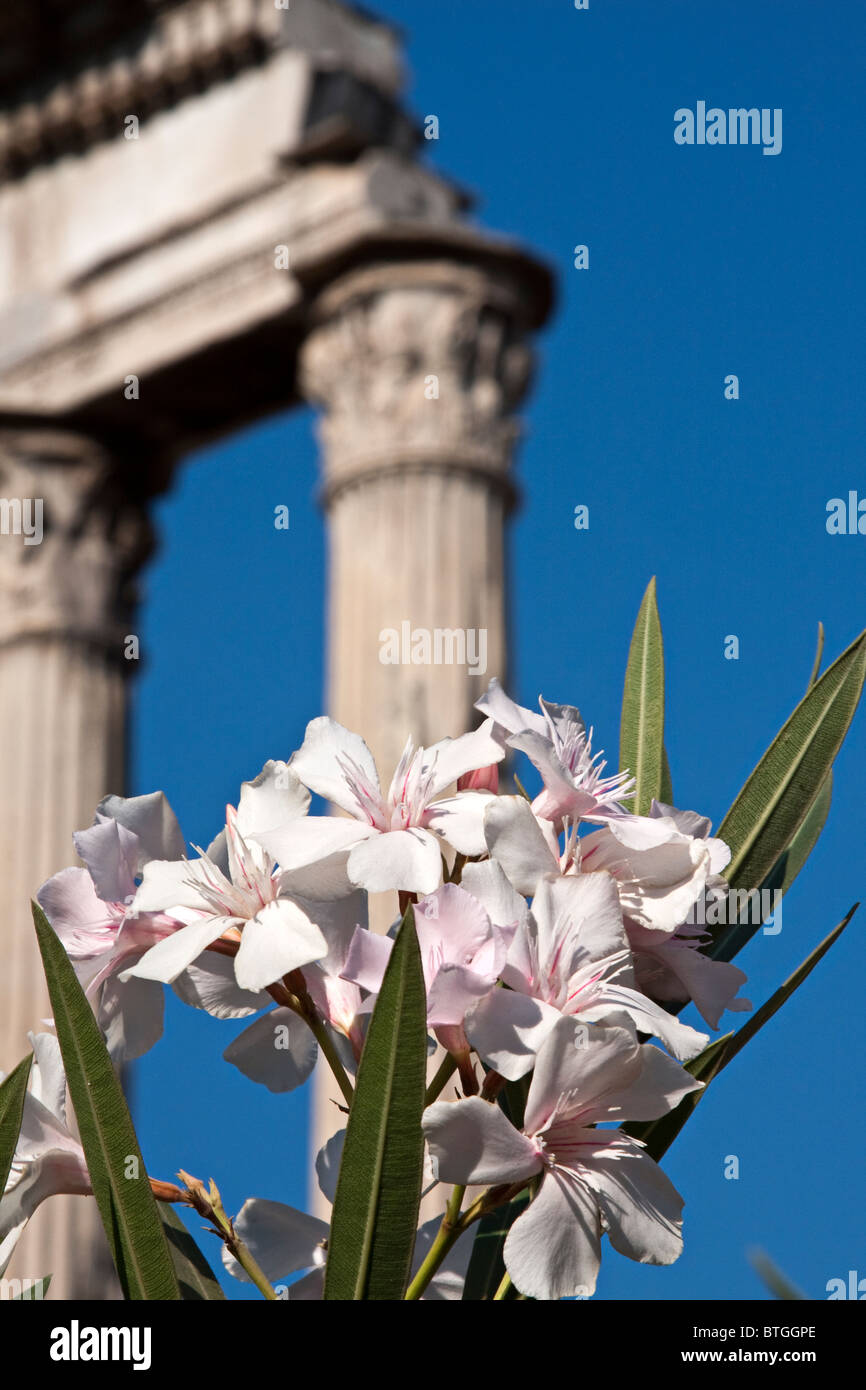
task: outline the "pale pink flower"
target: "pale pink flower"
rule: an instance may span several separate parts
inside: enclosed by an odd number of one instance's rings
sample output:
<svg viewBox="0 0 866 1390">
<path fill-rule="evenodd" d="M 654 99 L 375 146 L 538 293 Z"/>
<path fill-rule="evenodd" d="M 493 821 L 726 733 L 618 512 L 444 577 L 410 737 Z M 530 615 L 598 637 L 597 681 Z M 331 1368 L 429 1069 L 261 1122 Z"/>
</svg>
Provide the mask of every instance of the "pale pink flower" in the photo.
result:
<svg viewBox="0 0 866 1390">
<path fill-rule="evenodd" d="M 606 1123 L 655 1119 L 675 1108 L 684 1096 L 702 1086 L 655 1046 L 639 1044 L 626 1028 L 595 1025 L 586 1032 L 574 1019 L 561 1018 L 539 1053 L 528 1094 L 522 1133 L 511 1125 L 500 1108 L 475 1097 L 453 1103 L 436 1102 L 426 1110 L 422 1122 L 437 1178 L 443 1182 L 472 1185 L 519 1185 L 541 1178 L 532 1201 L 511 1227 L 504 1245 L 505 1266 L 517 1290 L 534 1299 L 549 1300 L 591 1295 L 595 1291 L 602 1233 L 606 1231 L 614 1248 L 635 1261 L 662 1265 L 674 1262 L 682 1250 L 682 1197 L 639 1143 L 617 1128 L 595 1128 Z"/>
<path fill-rule="evenodd" d="M 493 797 L 488 792 L 470 791 L 444 797 L 442 793 L 464 773 L 502 759 L 504 745 L 493 736 L 493 720 L 487 720 L 479 729 L 455 739 L 445 739 L 429 748 L 415 748 L 409 739 L 387 794 L 382 792 L 374 761 L 365 741 L 328 717 L 311 720 L 302 746 L 288 764 L 306 786 L 346 812 L 348 817 L 311 817 L 277 827 L 254 837 L 289 872 L 322 863 L 343 864 L 351 882 L 372 892 L 399 890 L 430 894 L 441 880 L 441 840 L 464 855 L 484 854 L 483 812 Z"/>
<path fill-rule="evenodd" d="M 28 1038 L 35 1053 L 25 1098 L 21 1128 L 5 1190 L 0 1197 L 0 1277 L 4 1272 L 25 1226 L 39 1205 L 50 1196 L 59 1194 L 86 1195 L 91 1193 L 92 1187 L 81 1143 L 72 1134 L 66 1122 L 66 1080 L 57 1039 L 51 1034 L 29 1034 Z"/>
</svg>

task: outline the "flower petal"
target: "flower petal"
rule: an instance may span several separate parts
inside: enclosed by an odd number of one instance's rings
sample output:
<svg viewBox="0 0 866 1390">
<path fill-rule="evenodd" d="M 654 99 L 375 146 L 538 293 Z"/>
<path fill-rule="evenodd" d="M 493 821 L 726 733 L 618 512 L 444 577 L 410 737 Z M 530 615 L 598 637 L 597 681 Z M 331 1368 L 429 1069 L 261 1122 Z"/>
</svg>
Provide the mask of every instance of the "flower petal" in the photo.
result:
<svg viewBox="0 0 866 1390">
<path fill-rule="evenodd" d="M 454 1103 L 436 1102 L 423 1113 L 422 1122 L 437 1181 L 461 1184 L 482 1184 L 519 1181 L 530 1177 L 542 1168 L 540 1156 L 533 1143 L 510 1124 L 501 1109 L 476 1097 Z"/>
<path fill-rule="evenodd" d="M 184 926 L 149 949 L 136 964 L 120 973 L 119 977 L 122 981 L 132 977 L 159 981 L 170 984 L 217 939 L 231 926 L 236 925 L 236 919 L 209 915 Z"/>
<path fill-rule="evenodd" d="M 292 755 L 289 766 L 307 787 L 353 816 L 358 814 L 358 805 L 341 765 L 343 759 L 351 760 L 360 770 L 370 791 L 377 794 L 381 791 L 374 759 L 364 740 L 327 716 L 321 716 L 308 722 L 302 747 Z"/>
<path fill-rule="evenodd" d="M 506 695 L 498 679 L 494 677 L 490 681 L 487 691 L 475 703 L 475 707 L 486 715 L 492 717 L 500 727 L 510 733 L 515 733 L 528 728 L 544 736 L 547 732 L 547 722 L 542 715 L 532 710 L 518 705 Z"/>
<path fill-rule="evenodd" d="M 613 1011 L 625 1011 L 639 1030 L 659 1039 L 679 1062 L 689 1061 L 697 1055 L 709 1044 L 709 1036 L 698 1031 L 685 1024 L 637 991 L 618 984 L 606 983 L 603 987 L 603 1001 L 580 1011 L 580 1017 L 587 1021 L 603 1021 Z"/>
<path fill-rule="evenodd" d="M 283 827 L 293 821 L 306 816 L 311 799 L 310 794 L 297 775 L 286 762 L 269 760 L 255 779 L 242 783 L 237 812 L 237 829 L 243 838 L 252 837 L 259 833 Z"/>
<path fill-rule="evenodd" d="M 164 994 L 161 984 L 149 980 L 132 978 L 123 983 L 115 977 L 106 980 L 100 994 L 97 1015 L 112 1061 L 116 1064 L 137 1059 L 150 1050 L 163 1036 Z"/>
<path fill-rule="evenodd" d="M 559 872 L 559 857 L 553 832 L 544 828 L 550 824 L 538 820 L 525 798 L 515 796 L 494 798 L 485 812 L 484 829 L 486 844 L 492 859 L 498 862 L 517 892 L 529 896 L 534 894 L 539 880 L 547 874 Z"/>
<path fill-rule="evenodd" d="M 433 769 L 429 797 L 436 797 L 465 773 L 499 763 L 505 756 L 504 739 L 494 733 L 494 719 L 488 718 L 479 728 L 456 738 L 447 738 L 425 750 L 424 767 Z"/>
<path fill-rule="evenodd" d="M 682 1249 L 682 1221 L 683 1199 L 660 1167 L 636 1144 L 623 1136 L 623 1143 L 616 1145 L 616 1152 L 602 1151 L 588 1160 L 585 1166 L 585 1179 L 596 1194 L 612 1246 L 623 1255 L 642 1263 L 667 1266 L 677 1259 Z"/>
<path fill-rule="evenodd" d="M 297 904 L 285 897 L 265 904 L 256 915 L 244 924 L 239 950 L 235 958 L 235 975 L 241 988 L 255 991 L 265 988 L 293 970 L 327 955 L 327 944 L 320 930 Z"/>
<path fill-rule="evenodd" d="M 376 833 L 350 851 L 348 863 L 348 874 L 353 883 L 369 892 L 379 892 L 392 890 L 413 891 L 423 894 L 431 893 L 439 884 L 441 877 L 441 860 L 439 847 L 434 837 L 423 829 L 417 827 L 406 830 Z"/>
<path fill-rule="evenodd" d="M 135 878 L 139 853 L 139 844 L 136 836 L 117 821 L 97 814 L 96 823 L 86 830 L 73 833 L 73 841 L 76 852 L 86 865 L 100 898 L 108 902 L 127 902 L 136 892 Z"/>
<path fill-rule="evenodd" d="M 378 994 L 393 947 L 393 940 L 360 927 L 355 930 L 340 976 L 372 994 Z"/>
<path fill-rule="evenodd" d="M 237 1233 L 250 1250 L 266 1276 L 272 1282 L 295 1272 L 310 1268 L 320 1262 L 322 1243 L 328 1239 L 329 1229 L 325 1222 L 282 1203 L 258 1198 L 251 1198 L 244 1203 L 234 1223 Z M 224 1245 L 221 1256 L 228 1272 L 241 1281 L 249 1282 L 248 1276 Z"/>
<path fill-rule="evenodd" d="M 252 1081 L 264 1085 L 273 1093 L 287 1093 L 303 1084 L 311 1074 L 317 1060 L 318 1045 L 308 1026 L 290 1008 L 278 1007 L 257 1019 L 228 1045 L 223 1054 L 224 1060 L 235 1066 Z"/>
<path fill-rule="evenodd" d="M 318 1152 L 315 1162 L 316 1174 L 320 1190 L 327 1200 L 333 1204 L 335 1197 L 346 1132 L 344 1128 L 335 1133 Z"/>
<path fill-rule="evenodd" d="M 480 862 L 469 862 L 464 866 L 460 885 L 482 905 L 493 923 L 510 939 L 519 925 L 525 921 L 528 915 L 527 905 L 523 897 L 511 884 L 499 864 L 493 859 Z"/>
<path fill-rule="evenodd" d="M 285 875 L 325 861 L 349 851 L 355 845 L 377 831 L 354 820 L 335 816 L 312 816 L 290 822 L 282 827 L 250 836 L 277 861 Z M 309 889 L 297 884 L 301 896 L 311 896 Z"/>
<path fill-rule="evenodd" d="M 114 795 L 107 796 L 99 804 L 96 813 L 111 817 L 137 837 L 139 853 L 136 869 L 139 873 L 150 859 L 171 860 L 184 857 L 186 845 L 179 823 L 167 799 L 160 790 L 140 796 L 125 798 Z"/>
<path fill-rule="evenodd" d="M 482 1060 L 508 1080 L 515 1081 L 532 1070 L 538 1051 L 561 1016 L 558 1010 L 543 1002 L 512 990 L 492 989 L 466 1016 L 464 1026 L 468 1039 Z"/>
<path fill-rule="evenodd" d="M 176 978 L 172 987 L 177 996 L 189 1006 L 200 1009 L 218 1019 L 237 1019 L 249 1016 L 271 1006 L 273 998 L 265 991 L 254 992 L 241 989 L 237 984 L 233 958 L 217 952 L 208 952 Z"/>
<path fill-rule="evenodd" d="M 490 793 L 467 791 L 433 802 L 424 813 L 424 824 L 434 833 L 443 837 L 459 853 L 470 856 L 482 855 L 487 852 L 484 834 L 484 817 L 488 806 L 499 798 Z"/>
<path fill-rule="evenodd" d="M 526 1211 L 515 1221 L 506 1238 L 503 1253 L 506 1267 L 515 1287 L 529 1298 L 548 1301 L 574 1297 L 587 1297 L 594 1293 L 600 1260 L 601 1221 L 597 1204 L 589 1190 L 568 1172 L 547 1170 L 538 1192 Z"/>
</svg>

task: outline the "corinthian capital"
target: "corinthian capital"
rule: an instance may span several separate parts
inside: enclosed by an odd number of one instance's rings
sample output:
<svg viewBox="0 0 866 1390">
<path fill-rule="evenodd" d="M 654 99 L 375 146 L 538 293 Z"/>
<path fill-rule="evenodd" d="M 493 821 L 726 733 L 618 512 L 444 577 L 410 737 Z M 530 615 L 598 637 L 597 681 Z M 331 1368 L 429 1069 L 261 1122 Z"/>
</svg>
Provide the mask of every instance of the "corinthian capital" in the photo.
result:
<svg viewBox="0 0 866 1390">
<path fill-rule="evenodd" d="M 135 599 L 135 574 L 152 549 L 152 534 L 143 504 L 130 499 L 124 490 L 117 460 L 94 440 L 70 431 L 36 427 L 32 428 L 0 428 L 0 645 L 28 638 L 54 636 L 97 645 L 121 658 L 123 636 L 128 632 Z"/>
<path fill-rule="evenodd" d="M 397 469 L 452 470 L 485 474 L 506 489 L 510 457 L 520 427 L 513 415 L 531 381 L 532 355 L 526 341 L 529 316 L 517 280 L 503 271 L 447 259 L 375 265 L 346 274 L 319 296 L 301 356 L 301 386 L 307 397 L 325 408 L 319 428 L 323 451 L 326 498 L 364 476 Z"/>
</svg>

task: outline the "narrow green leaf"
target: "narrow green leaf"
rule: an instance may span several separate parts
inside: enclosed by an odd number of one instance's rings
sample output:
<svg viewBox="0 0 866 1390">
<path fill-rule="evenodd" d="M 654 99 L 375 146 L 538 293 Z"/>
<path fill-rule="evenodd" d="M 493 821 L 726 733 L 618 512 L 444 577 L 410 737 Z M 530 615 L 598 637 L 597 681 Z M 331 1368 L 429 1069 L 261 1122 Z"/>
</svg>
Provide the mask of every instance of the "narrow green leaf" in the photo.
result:
<svg viewBox="0 0 866 1390">
<path fill-rule="evenodd" d="M 770 1257 L 760 1248 L 748 1252 L 748 1258 L 755 1271 L 770 1291 L 779 1301 L 807 1301 L 807 1296 L 791 1282 Z"/>
<path fill-rule="evenodd" d="M 506 1205 L 487 1214 L 479 1223 L 475 1237 L 462 1295 L 462 1301 L 491 1301 L 505 1273 L 503 1250 L 505 1239 L 513 1223 L 524 1211 L 530 1200 L 530 1191 L 524 1191 Z"/>
<path fill-rule="evenodd" d="M 225 1300 L 226 1296 L 219 1284 L 207 1260 L 182 1220 L 170 1205 L 159 1202 L 158 1207 L 182 1299 L 188 1301 Z"/>
<path fill-rule="evenodd" d="M 739 1030 L 713 1042 L 697 1057 L 686 1064 L 685 1069 L 697 1079 L 704 1082 L 704 1089 L 685 1096 L 675 1110 L 657 1120 L 623 1125 L 625 1131 L 644 1142 L 651 1157 L 658 1161 L 676 1137 L 703 1096 L 711 1082 L 778 1011 L 804 981 L 842 933 L 860 904 L 855 904 L 845 917 L 811 953 L 760 1009 L 753 1013 Z"/>
<path fill-rule="evenodd" d="M 4 1192 L 18 1142 L 28 1081 L 33 1058 L 32 1053 L 19 1063 L 0 1085 L 0 1195 Z"/>
<path fill-rule="evenodd" d="M 811 686 L 748 779 L 716 833 L 732 848 L 732 859 L 724 875 L 732 887 L 753 891 L 767 882 L 822 795 L 830 796 L 824 784 L 855 712 L 866 676 L 866 631 Z M 746 937 L 738 925 L 717 928 L 709 953 L 724 960 L 732 957 L 725 938 L 734 931 L 738 932 L 738 949 L 758 927 L 756 923 Z M 817 838 L 821 824 L 813 821 L 798 846 L 798 855 Z"/>
<path fill-rule="evenodd" d="M 426 1081 L 426 991 L 411 904 L 403 917 L 371 1019 L 361 1059 L 344 1146 L 332 1218 L 324 1293 L 325 1300 L 402 1300 L 407 1285 L 416 1234 L 423 1168 L 423 1133 L 421 1127 Z"/>
<path fill-rule="evenodd" d="M 133 1300 L 179 1300 L 180 1294 L 164 1232 L 126 1102 L 94 1014 L 62 945 L 39 906 L 32 903 L 33 915 L 64 1066 L 94 1192 L 125 1298 Z"/>
<path fill-rule="evenodd" d="M 33 1281 L 27 1289 L 22 1288 L 20 1292 L 11 1296 L 10 1301 L 43 1301 L 51 1283 L 52 1275 L 47 1275 Z"/>
<path fill-rule="evenodd" d="M 774 893 L 781 897 L 786 893 L 811 854 L 828 817 L 832 796 L 833 774 L 829 772 L 807 816 L 761 886 L 762 897 L 754 900 L 759 909 L 758 915 L 764 920 L 765 904 L 774 912 L 779 898 L 767 896 Z M 715 960 L 731 961 L 753 936 L 761 925 L 749 908 L 745 914 L 746 920 L 730 923 L 707 947 L 705 953 Z"/>
<path fill-rule="evenodd" d="M 663 747 L 662 774 L 660 792 L 657 799 L 665 805 L 674 806 L 674 799 L 671 772 L 666 748 Z"/>
<path fill-rule="evenodd" d="M 807 688 L 807 690 L 811 688 L 818 679 L 823 653 L 825 636 L 823 623 L 819 621 L 818 626 L 818 632 L 816 648 L 816 652 Z"/>
<path fill-rule="evenodd" d="M 638 814 L 648 815 L 653 798 L 662 799 L 664 756 L 664 672 L 662 635 L 656 600 L 656 580 L 653 576 L 644 595 L 631 641 L 625 679 L 621 720 L 619 765 L 622 770 L 628 768 L 635 779 L 635 791 L 631 809 Z"/>
</svg>

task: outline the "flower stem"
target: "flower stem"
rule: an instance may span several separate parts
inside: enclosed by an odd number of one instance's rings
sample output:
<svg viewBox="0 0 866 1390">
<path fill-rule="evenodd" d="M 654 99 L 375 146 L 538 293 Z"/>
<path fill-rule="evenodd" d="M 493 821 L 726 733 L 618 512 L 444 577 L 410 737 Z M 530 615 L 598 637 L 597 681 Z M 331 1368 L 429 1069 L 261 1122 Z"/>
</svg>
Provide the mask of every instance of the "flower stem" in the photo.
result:
<svg viewBox="0 0 866 1390">
<path fill-rule="evenodd" d="M 510 1288 L 512 1287 L 510 1276 L 506 1270 L 493 1298 L 493 1301 L 503 1301 L 507 1298 Z"/>
<path fill-rule="evenodd" d="M 220 1236 L 231 1253 L 266 1300 L 279 1301 L 274 1289 L 249 1249 L 236 1233 L 232 1222 L 224 1210 L 219 1191 L 211 1178 L 209 1191 L 202 1182 L 181 1170 L 177 1175 L 186 1186 L 185 1200 L 201 1215 L 213 1223 L 214 1233 Z"/>
<path fill-rule="evenodd" d="M 305 1020 L 316 1038 L 335 1079 L 348 1106 L 351 1107 L 354 1093 L 354 1089 L 336 1050 L 333 1040 L 314 1007 L 310 1016 L 305 1012 L 301 1015 Z"/>
<path fill-rule="evenodd" d="M 462 1217 L 460 1209 L 465 1192 L 465 1186 L 455 1186 L 450 1198 L 438 1232 L 427 1255 L 421 1265 L 405 1296 L 405 1301 L 416 1301 L 420 1299 L 446 1255 L 471 1222 L 468 1217 L 480 1203 L 474 1203 Z M 480 1209 L 471 1219 L 475 1220 L 480 1213 Z"/>
<path fill-rule="evenodd" d="M 447 1052 L 427 1090 L 425 1097 L 425 1106 L 432 1104 L 438 1097 L 457 1068 L 457 1061 L 451 1054 Z"/>
</svg>

